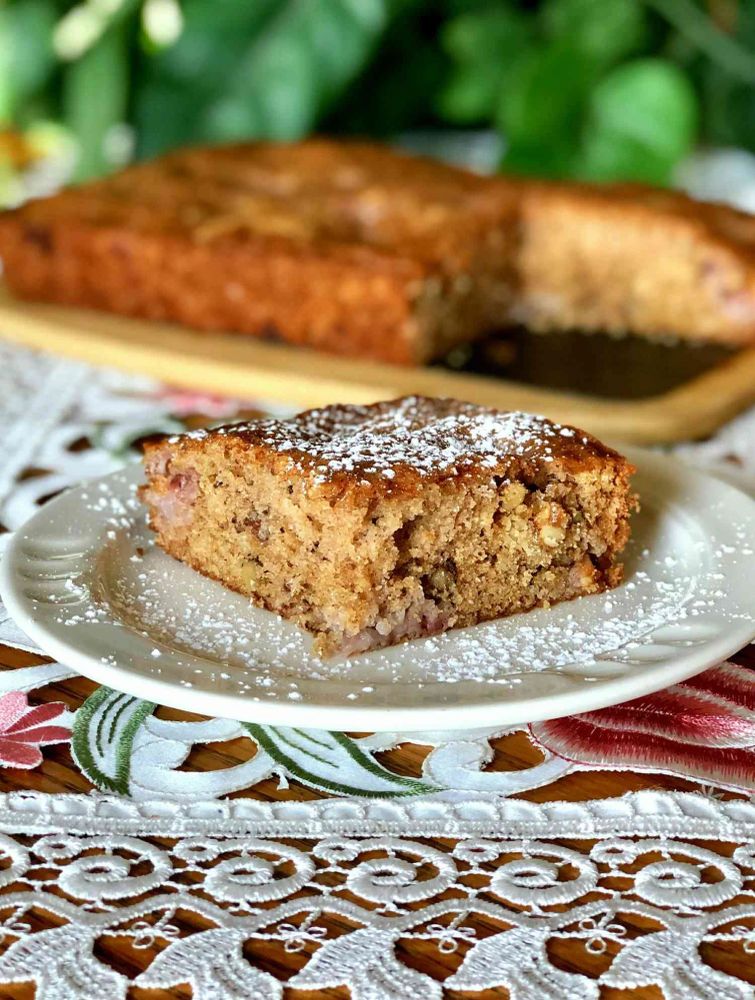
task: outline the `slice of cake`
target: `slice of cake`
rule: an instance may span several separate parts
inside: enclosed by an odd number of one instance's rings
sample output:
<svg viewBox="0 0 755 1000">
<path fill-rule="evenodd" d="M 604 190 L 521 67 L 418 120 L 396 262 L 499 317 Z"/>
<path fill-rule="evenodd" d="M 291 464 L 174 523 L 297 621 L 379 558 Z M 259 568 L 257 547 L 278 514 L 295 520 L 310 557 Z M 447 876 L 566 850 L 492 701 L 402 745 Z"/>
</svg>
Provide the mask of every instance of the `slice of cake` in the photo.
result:
<svg viewBox="0 0 755 1000">
<path fill-rule="evenodd" d="M 319 655 L 351 654 L 604 590 L 622 579 L 620 554 L 629 536 L 629 514 L 635 503 L 628 484 L 633 467 L 621 456 L 582 431 L 520 412 L 500 412 L 452 400 L 411 397 L 367 406 L 335 406 L 308 411 L 290 420 L 265 419 L 180 435 L 145 447 L 146 484 L 141 492 L 160 545 L 173 556 L 312 632 Z"/>
</svg>

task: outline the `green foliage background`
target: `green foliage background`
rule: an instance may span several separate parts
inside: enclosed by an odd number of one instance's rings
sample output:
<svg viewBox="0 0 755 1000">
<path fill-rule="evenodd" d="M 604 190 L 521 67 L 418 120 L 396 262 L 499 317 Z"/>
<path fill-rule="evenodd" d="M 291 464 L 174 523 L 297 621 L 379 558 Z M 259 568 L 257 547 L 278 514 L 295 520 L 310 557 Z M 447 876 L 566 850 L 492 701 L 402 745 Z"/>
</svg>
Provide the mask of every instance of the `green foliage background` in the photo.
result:
<svg viewBox="0 0 755 1000">
<path fill-rule="evenodd" d="M 129 156 L 151 156 L 178 145 L 259 137 L 294 139 L 313 131 L 388 137 L 409 129 L 490 128 L 501 131 L 506 143 L 502 168 L 545 175 L 594 179 L 637 179 L 666 184 L 678 160 L 698 141 L 755 148 L 755 0 L 435 0 L 88 0 L 75 4 L 54 0 L 8 0 L 0 6 L 0 123 L 8 134 L 20 133 L 46 148 L 67 140 L 76 153 L 76 177 L 100 175 Z"/>
</svg>

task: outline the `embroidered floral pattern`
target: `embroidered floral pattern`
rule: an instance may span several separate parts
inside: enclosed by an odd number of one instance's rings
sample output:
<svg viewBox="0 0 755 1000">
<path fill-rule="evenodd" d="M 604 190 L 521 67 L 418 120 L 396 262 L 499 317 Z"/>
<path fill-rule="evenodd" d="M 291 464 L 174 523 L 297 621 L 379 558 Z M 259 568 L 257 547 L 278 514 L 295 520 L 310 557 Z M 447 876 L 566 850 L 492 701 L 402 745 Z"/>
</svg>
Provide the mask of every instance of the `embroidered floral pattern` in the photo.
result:
<svg viewBox="0 0 755 1000">
<path fill-rule="evenodd" d="M 49 725 L 51 721 L 60 717 L 66 711 L 63 703 L 50 703 L 30 708 L 26 695 L 21 692 L 16 691 L 6 693 L 0 697 L 0 766 L 30 769 L 37 766 L 43 761 L 40 746 L 65 742 L 70 739 L 70 730 L 62 725 Z"/>
<path fill-rule="evenodd" d="M 659 692 L 601 710 L 529 725 L 529 734 L 545 749 L 575 763 L 606 768 L 638 769 L 673 773 L 735 788 L 755 790 L 755 671 L 726 661 L 697 676 Z"/>
<path fill-rule="evenodd" d="M 234 417 L 244 405 L 241 401 L 210 393 L 172 388 L 166 387 L 158 392 L 157 397 L 167 411 L 179 417 L 189 416 L 195 414 L 202 414 L 208 417 L 220 419 Z"/>
<path fill-rule="evenodd" d="M 221 719 L 192 722 L 170 722 L 153 717 L 153 704 L 101 687 L 75 712 L 72 750 L 80 769 L 98 789 L 140 799 L 159 797 L 185 799 L 196 785 L 196 794 L 222 796 L 276 775 L 339 796 L 370 799 L 421 796 L 451 798 L 470 793 L 496 798 L 543 786 L 577 768 L 632 769 L 669 773 L 742 790 L 755 789 L 755 671 L 728 661 L 667 690 L 603 710 L 529 725 L 527 733 L 546 755 L 544 760 L 514 771 L 484 769 L 494 752 L 490 742 L 506 730 L 380 734 L 357 738 L 333 734 L 248 725 Z M 249 759 L 207 775 L 177 771 L 197 744 L 243 738 L 249 738 Z M 376 760 L 375 754 L 407 741 L 429 747 L 419 779 L 398 775 Z M 5 679 L 29 690 L 66 676 L 66 670 L 54 663 L 0 674 L 0 692 Z M 43 712 L 60 713 L 61 707 L 45 707 L 36 724 L 48 721 Z"/>
</svg>

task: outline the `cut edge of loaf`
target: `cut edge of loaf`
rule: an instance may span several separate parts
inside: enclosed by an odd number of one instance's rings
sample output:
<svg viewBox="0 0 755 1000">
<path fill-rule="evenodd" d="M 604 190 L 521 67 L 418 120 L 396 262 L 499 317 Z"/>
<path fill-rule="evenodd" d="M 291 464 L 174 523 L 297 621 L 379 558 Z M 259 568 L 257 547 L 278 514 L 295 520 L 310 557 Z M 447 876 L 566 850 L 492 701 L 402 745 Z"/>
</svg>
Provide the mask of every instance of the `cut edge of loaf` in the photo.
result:
<svg viewBox="0 0 755 1000">
<path fill-rule="evenodd" d="M 755 342 L 755 218 L 725 205 L 696 202 L 682 193 L 636 186 L 595 186 L 533 182 L 520 185 L 520 238 L 516 267 L 516 291 L 508 319 L 541 333 L 573 329 L 619 335 L 630 333 L 653 338 L 745 345 Z"/>
</svg>

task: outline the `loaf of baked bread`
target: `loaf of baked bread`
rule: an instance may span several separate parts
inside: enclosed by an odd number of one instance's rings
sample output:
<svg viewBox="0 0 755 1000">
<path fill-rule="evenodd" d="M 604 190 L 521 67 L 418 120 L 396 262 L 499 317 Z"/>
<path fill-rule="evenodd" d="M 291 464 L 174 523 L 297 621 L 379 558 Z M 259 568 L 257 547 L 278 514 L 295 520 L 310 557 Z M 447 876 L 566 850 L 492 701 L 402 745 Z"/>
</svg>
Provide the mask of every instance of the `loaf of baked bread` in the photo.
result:
<svg viewBox="0 0 755 1000">
<path fill-rule="evenodd" d="M 598 187 L 481 176 L 374 144 L 313 139 L 290 145 L 262 143 L 180 151 L 0 215 L 0 254 L 10 290 L 24 298 L 96 308 L 149 319 L 173 321 L 197 328 L 272 337 L 329 351 L 405 364 L 419 364 L 443 356 L 450 348 L 514 321 L 538 330 L 583 329 L 743 344 L 755 341 L 755 219 L 722 205 L 702 205 L 678 193 L 636 186 Z"/>
<path fill-rule="evenodd" d="M 635 503 L 630 487 L 631 463 L 587 434 L 526 413 L 500 412 L 453 400 L 410 397 L 363 407 L 338 405 L 306 412 L 290 420 L 268 419 L 191 432 L 146 445 L 146 485 L 140 490 L 160 545 L 171 555 L 310 631 L 319 654 L 352 654 L 604 590 L 622 580 L 621 554 L 629 535 L 629 514 Z"/>
</svg>

